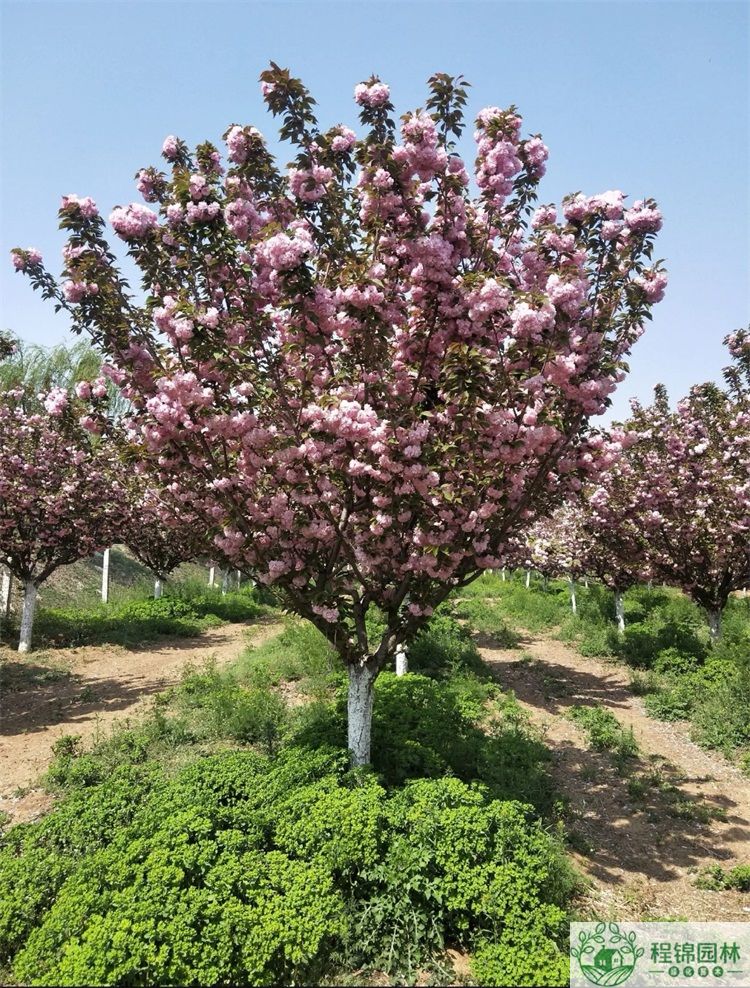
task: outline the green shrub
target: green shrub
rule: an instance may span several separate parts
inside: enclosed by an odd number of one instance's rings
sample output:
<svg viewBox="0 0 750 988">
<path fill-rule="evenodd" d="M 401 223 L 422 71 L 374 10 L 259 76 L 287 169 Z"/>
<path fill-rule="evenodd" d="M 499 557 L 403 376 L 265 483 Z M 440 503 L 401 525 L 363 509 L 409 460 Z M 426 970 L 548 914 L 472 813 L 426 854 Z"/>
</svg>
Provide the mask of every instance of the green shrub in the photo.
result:
<svg viewBox="0 0 750 988">
<path fill-rule="evenodd" d="M 486 678 L 489 674 L 479 654 L 470 632 L 453 618 L 445 614 L 439 614 L 432 617 L 425 628 L 417 634 L 408 647 L 408 659 L 410 671 L 433 677 L 448 677 L 460 673 L 471 672 L 477 676 Z"/>
<path fill-rule="evenodd" d="M 266 684 L 257 679 L 248 686 L 241 685 L 231 672 L 219 670 L 214 663 L 209 662 L 200 670 L 190 669 L 186 671 L 178 688 L 172 691 L 173 705 L 191 724 L 194 732 L 201 736 L 213 739 L 228 738 L 244 743 L 263 743 L 270 755 L 274 752 L 284 731 L 287 717 L 285 701 Z"/>
<path fill-rule="evenodd" d="M 695 699 L 693 680 L 684 680 L 680 682 L 673 682 L 659 687 L 644 698 L 645 706 L 650 716 L 667 721 L 675 721 L 689 718 L 692 711 Z"/>
<path fill-rule="evenodd" d="M 346 751 L 288 749 L 272 760 L 250 752 L 226 752 L 199 759 L 170 779 L 143 766 L 120 766 L 106 782 L 71 791 L 41 823 L 12 828 L 0 851 L 2 957 L 13 962 L 13 974 L 21 983 L 75 985 L 85 983 L 117 985 L 238 983 L 259 985 L 313 983 L 334 975 L 343 963 L 379 967 L 393 976 L 411 977 L 449 946 L 471 950 L 476 940 L 538 947 L 544 924 L 544 950 L 550 951 L 576 881 L 559 844 L 521 803 L 492 800 L 486 788 L 451 779 L 420 780 L 390 794 L 368 773 L 350 771 Z"/>
<path fill-rule="evenodd" d="M 540 825 L 530 819 L 527 808 L 517 802 L 489 802 L 481 788 L 468 787 L 456 779 L 412 782 L 387 802 L 388 842 L 379 861 L 362 872 L 351 933 L 353 958 L 407 978 L 448 945 L 470 947 L 479 931 L 521 941 L 534 916 L 543 913 L 556 920 L 555 932 L 562 936 L 564 913 L 558 906 L 566 902 L 576 882 L 561 848 Z"/>
<path fill-rule="evenodd" d="M 218 591 L 191 592 L 176 584 L 161 598 L 132 599 L 119 604 L 100 604 L 88 607 L 41 608 L 35 626 L 35 636 L 38 643 L 65 647 L 110 642 L 133 646 L 160 636 L 196 636 L 204 629 L 226 621 L 249 621 L 266 612 L 266 608 L 257 602 L 251 594 L 240 592 L 223 595 Z"/>
<path fill-rule="evenodd" d="M 598 751 L 611 751 L 620 758 L 632 758 L 638 754 L 638 746 L 632 731 L 622 727 L 615 715 L 608 710 L 599 706 L 573 706 L 569 712 L 569 717 L 583 729 L 592 748 Z"/>
<path fill-rule="evenodd" d="M 4 833 L 0 842 L 0 963 L 6 963 L 50 907 L 59 888 L 84 857 L 108 845 L 114 833 L 128 825 L 145 798 L 160 785 L 161 775 L 156 765 L 121 766 L 109 773 L 105 780 L 90 787 L 75 789 L 38 823 L 17 825 Z"/>
<path fill-rule="evenodd" d="M 467 782 L 476 780 L 486 784 L 496 799 L 518 798 L 545 811 L 551 804 L 551 784 L 545 767 L 549 756 L 546 748 L 531 731 L 519 707 L 511 698 L 503 697 L 493 685 L 468 676 L 440 682 L 412 673 L 400 677 L 386 671 L 376 679 L 372 737 L 372 766 L 387 787 L 400 786 L 410 779 L 439 777 L 450 773 Z M 293 743 L 314 749 L 323 746 L 343 747 L 346 743 L 346 685 L 342 684 L 335 700 L 310 705 L 298 711 L 293 729 Z"/>
<path fill-rule="evenodd" d="M 339 658 L 328 641 L 310 622 L 294 619 L 286 619 L 283 631 L 261 645 L 249 647 L 232 669 L 240 681 L 264 681 L 274 685 L 287 681 L 306 681 L 309 685 L 330 683 L 340 677 L 343 670 Z"/>
<path fill-rule="evenodd" d="M 564 946 L 568 931 L 567 918 L 564 912 L 552 906 L 545 905 L 538 908 L 527 927 L 519 928 L 512 926 L 495 941 L 481 941 L 471 958 L 471 970 L 478 984 L 485 986 L 517 986 L 521 988 L 539 986 L 568 986 L 570 975 L 569 958 Z"/>
</svg>

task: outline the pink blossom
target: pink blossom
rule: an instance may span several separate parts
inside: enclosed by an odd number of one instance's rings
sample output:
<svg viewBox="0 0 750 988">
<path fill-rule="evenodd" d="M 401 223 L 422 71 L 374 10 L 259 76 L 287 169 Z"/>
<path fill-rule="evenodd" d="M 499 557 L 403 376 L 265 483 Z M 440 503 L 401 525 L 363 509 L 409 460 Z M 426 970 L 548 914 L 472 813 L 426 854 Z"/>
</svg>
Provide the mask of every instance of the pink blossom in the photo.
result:
<svg viewBox="0 0 750 988">
<path fill-rule="evenodd" d="M 525 147 L 525 154 L 531 174 L 537 178 L 541 178 L 545 173 L 549 150 L 540 138 L 534 137 L 527 141 Z"/>
<path fill-rule="evenodd" d="M 169 135 L 165 139 L 162 146 L 162 155 L 169 161 L 175 161 L 179 153 L 179 139 L 173 135 Z"/>
<path fill-rule="evenodd" d="M 43 403 L 45 408 L 50 415 L 57 416 L 61 415 L 68 406 L 69 402 L 69 398 L 66 389 L 59 387 L 54 387 L 43 397 Z"/>
<path fill-rule="evenodd" d="M 344 126 L 339 126 L 337 135 L 332 139 L 331 146 L 332 150 L 337 153 L 343 153 L 347 152 L 353 148 L 356 142 L 356 135 L 354 131 Z"/>
<path fill-rule="evenodd" d="M 109 221 L 116 233 L 124 239 L 140 239 L 146 236 L 158 223 L 158 216 L 147 207 L 137 203 L 133 203 L 126 207 L 116 207 L 109 216 Z"/>
<path fill-rule="evenodd" d="M 662 228 L 663 217 L 659 209 L 652 205 L 639 200 L 635 202 L 631 208 L 624 213 L 624 222 L 631 232 L 638 233 L 656 233 Z"/>
<path fill-rule="evenodd" d="M 668 281 L 667 273 L 662 270 L 650 270 L 645 272 L 641 277 L 634 279 L 635 283 L 641 287 L 648 302 L 653 303 L 659 302 L 663 299 Z"/>
<path fill-rule="evenodd" d="M 356 86 L 354 92 L 355 101 L 360 105 L 372 108 L 376 108 L 388 102 L 390 95 L 390 90 L 388 86 L 381 82 L 377 81 L 370 83 L 361 83 Z"/>
<path fill-rule="evenodd" d="M 70 194 L 62 197 L 60 209 L 63 212 L 79 212 L 85 219 L 93 219 L 99 215 L 97 205 L 91 197 L 87 197 L 81 198 L 74 194 Z"/>
<path fill-rule="evenodd" d="M 15 248 L 11 252 L 11 258 L 14 269 L 18 272 L 25 272 L 30 267 L 42 264 L 42 254 L 35 248 L 29 248 L 25 249 Z"/>
<path fill-rule="evenodd" d="M 99 289 L 97 284 L 89 282 L 67 280 L 62 284 L 63 293 L 67 301 L 74 303 L 79 302 L 88 295 L 96 295 Z"/>
</svg>

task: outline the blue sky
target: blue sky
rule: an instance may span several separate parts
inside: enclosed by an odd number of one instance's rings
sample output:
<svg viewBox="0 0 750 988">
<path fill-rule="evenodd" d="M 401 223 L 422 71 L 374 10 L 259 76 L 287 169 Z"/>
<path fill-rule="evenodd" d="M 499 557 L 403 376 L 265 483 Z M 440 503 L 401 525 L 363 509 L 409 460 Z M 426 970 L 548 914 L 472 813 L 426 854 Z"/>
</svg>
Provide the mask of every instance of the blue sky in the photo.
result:
<svg viewBox="0 0 750 988">
<path fill-rule="evenodd" d="M 435 71 L 462 72 L 472 83 L 469 114 L 488 104 L 519 106 L 527 132 L 541 132 L 551 151 L 541 201 L 558 201 L 566 192 L 620 188 L 634 198 L 654 195 L 666 216 L 657 251 L 670 269 L 670 288 L 631 359 L 632 372 L 615 398 L 614 415 L 625 414 L 630 394 L 647 399 L 654 383 L 664 380 L 675 397 L 697 381 L 718 377 L 725 361 L 722 336 L 750 321 L 748 135 L 748 4 L 722 0 L 712 3 L 648 0 L 572 2 L 370 2 L 142 2 L 2 0 L 2 257 L 15 245 L 39 247 L 56 273 L 63 239 L 57 230 L 56 212 L 62 193 L 92 195 L 106 214 L 114 205 L 139 199 L 131 179 L 138 167 L 158 162 L 162 138 L 172 132 L 191 142 L 219 138 L 229 123 L 252 123 L 272 137 L 275 128 L 261 101 L 257 77 L 271 58 L 301 76 L 317 98 L 322 123 L 357 123 L 352 87 L 375 71 L 389 84 L 399 113 L 423 103 L 426 79 Z M 1 323 L 26 339 L 47 344 L 70 338 L 65 318 L 54 313 L 4 261 L 0 265 Z"/>
</svg>

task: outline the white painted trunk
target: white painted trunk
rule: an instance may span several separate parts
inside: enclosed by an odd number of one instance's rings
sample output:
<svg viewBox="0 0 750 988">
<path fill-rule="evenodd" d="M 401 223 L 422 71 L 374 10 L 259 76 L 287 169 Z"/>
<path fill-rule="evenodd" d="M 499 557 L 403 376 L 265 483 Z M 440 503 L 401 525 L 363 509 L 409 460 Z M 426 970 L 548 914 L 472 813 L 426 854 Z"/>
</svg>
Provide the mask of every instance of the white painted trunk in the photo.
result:
<svg viewBox="0 0 750 988">
<path fill-rule="evenodd" d="M 576 590 L 575 581 L 571 579 L 568 583 L 572 613 L 577 616 L 577 605 Z"/>
<path fill-rule="evenodd" d="M 110 579 L 109 575 L 110 571 L 110 549 L 106 548 L 103 553 L 102 581 L 101 590 L 101 598 L 104 603 L 108 603 L 109 597 L 109 587 Z"/>
<path fill-rule="evenodd" d="M 710 639 L 714 644 L 721 639 L 722 632 L 721 623 L 721 610 L 717 609 L 715 610 L 708 610 L 707 615 L 709 627 Z"/>
<path fill-rule="evenodd" d="M 374 693 L 373 689 L 376 673 L 368 667 L 359 665 L 349 665 L 349 682 L 347 706 L 348 724 L 348 747 L 350 751 L 353 766 L 369 765 L 371 758 L 371 731 Z"/>
<path fill-rule="evenodd" d="M 238 568 L 236 571 L 236 586 L 238 590 L 240 589 L 242 576 L 241 572 Z"/>
<path fill-rule="evenodd" d="M 587 576 L 585 579 L 584 577 L 583 584 L 585 589 L 588 589 L 589 585 L 589 582 Z"/>
<path fill-rule="evenodd" d="M 396 665 L 396 675 L 399 676 L 405 675 L 408 671 L 408 659 L 406 647 L 402 645 L 397 646 L 395 661 Z"/>
<path fill-rule="evenodd" d="M 526 588 L 530 588 L 531 571 L 527 569 L 526 571 L 525 584 Z"/>
<path fill-rule="evenodd" d="M 209 574 L 208 583 L 209 587 L 214 587 L 215 583 L 215 566 L 210 566 L 209 570 Z"/>
<path fill-rule="evenodd" d="M 22 653 L 26 653 L 30 651 L 32 646 L 32 636 L 37 596 L 37 587 L 32 581 L 28 581 L 25 585 L 18 652 Z"/>
<path fill-rule="evenodd" d="M 163 587 L 161 579 L 156 578 L 154 584 L 154 598 L 157 599 L 161 598 L 163 593 Z"/>
<path fill-rule="evenodd" d="M 615 603 L 615 612 L 618 631 L 620 635 L 624 635 L 625 629 L 624 602 L 623 595 L 620 591 L 615 591 L 614 597 Z"/>
<path fill-rule="evenodd" d="M 8 623 L 10 616 L 11 597 L 13 578 L 9 570 L 2 570 L 2 579 L 0 583 L 0 623 Z"/>
<path fill-rule="evenodd" d="M 502 582 L 506 582 L 506 569 L 504 566 L 501 571 L 501 576 Z"/>
<path fill-rule="evenodd" d="M 222 594 L 226 594 L 228 590 L 229 575 L 227 570 L 222 570 Z"/>
</svg>

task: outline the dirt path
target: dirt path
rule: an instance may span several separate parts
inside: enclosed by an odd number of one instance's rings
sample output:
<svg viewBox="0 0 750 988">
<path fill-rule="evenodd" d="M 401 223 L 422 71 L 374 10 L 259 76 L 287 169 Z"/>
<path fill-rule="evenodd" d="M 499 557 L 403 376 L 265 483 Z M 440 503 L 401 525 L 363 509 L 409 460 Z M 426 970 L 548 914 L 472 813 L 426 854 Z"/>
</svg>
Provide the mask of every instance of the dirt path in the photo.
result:
<svg viewBox="0 0 750 988">
<path fill-rule="evenodd" d="M 697 868 L 718 863 L 725 868 L 750 862 L 750 781 L 719 755 L 703 750 L 690 741 L 686 725 L 661 722 L 648 717 L 641 701 L 630 692 L 627 672 L 622 666 L 584 657 L 557 640 L 526 635 L 519 651 L 495 648 L 490 640 L 479 639 L 480 651 L 504 688 L 512 689 L 545 738 L 552 754 L 552 771 L 558 790 L 568 804 L 567 823 L 581 852 L 574 855 L 593 885 L 581 906 L 605 918 L 626 920 L 667 918 L 734 921 L 750 921 L 750 895 L 702 890 L 693 885 Z M 575 704 L 604 706 L 633 731 L 642 755 L 620 770 L 611 753 L 591 751 L 581 730 L 564 715 Z"/>
<path fill-rule="evenodd" d="M 27 790 L 50 763 L 52 746 L 61 735 L 76 734 L 88 739 L 110 726 L 115 719 L 127 717 L 144 709 L 152 696 L 178 680 L 182 669 L 188 662 L 198 664 L 212 656 L 220 665 L 235 659 L 249 642 L 258 644 L 279 631 L 278 622 L 252 624 L 227 624 L 206 631 L 197 638 L 164 639 L 153 646 L 136 652 L 119 646 L 97 646 L 52 650 L 20 657 L 15 653 L 0 651 L 2 662 L 2 717 L 0 727 L 0 808 L 18 820 L 32 818 L 49 805 L 49 796 L 40 789 Z"/>
</svg>

